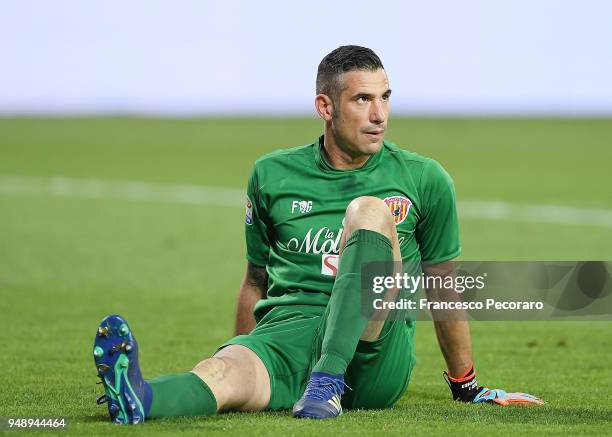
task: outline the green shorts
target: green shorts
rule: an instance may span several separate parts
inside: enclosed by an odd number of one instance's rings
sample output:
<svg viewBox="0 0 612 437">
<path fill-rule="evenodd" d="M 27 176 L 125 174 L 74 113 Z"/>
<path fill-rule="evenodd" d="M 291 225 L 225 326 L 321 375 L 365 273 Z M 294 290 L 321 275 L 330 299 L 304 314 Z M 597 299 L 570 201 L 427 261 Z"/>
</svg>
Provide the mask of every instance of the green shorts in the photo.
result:
<svg viewBox="0 0 612 437">
<path fill-rule="evenodd" d="M 326 315 L 325 308 L 315 306 L 277 306 L 266 314 L 251 333 L 235 337 L 224 344 L 221 348 L 231 345 L 242 345 L 255 352 L 265 365 L 270 377 L 271 397 L 268 409 L 275 410 L 292 408 L 294 404 L 303 394 L 311 369 L 319 358 L 323 339 Z M 347 389 L 342 398 L 342 407 L 366 409 L 391 407 L 406 390 L 415 360 L 413 341 L 415 325 L 412 321 L 386 321 L 379 339 L 373 342 L 359 341 L 355 355 L 349 366 L 345 375 L 345 381 L 352 390 Z"/>
</svg>

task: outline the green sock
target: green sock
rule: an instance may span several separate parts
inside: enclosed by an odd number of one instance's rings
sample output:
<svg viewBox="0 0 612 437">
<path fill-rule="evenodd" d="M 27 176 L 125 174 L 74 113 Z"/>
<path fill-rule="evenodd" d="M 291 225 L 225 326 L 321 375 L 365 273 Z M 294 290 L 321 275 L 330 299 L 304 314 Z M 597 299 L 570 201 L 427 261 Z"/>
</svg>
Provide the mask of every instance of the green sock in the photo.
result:
<svg viewBox="0 0 612 437">
<path fill-rule="evenodd" d="M 215 397 L 209 387 L 194 373 L 189 372 L 187 373 L 173 374 L 161 376 L 152 380 L 146 381 L 150 384 L 153 394 L 151 407 L 146 418 L 160 418 L 182 416 L 202 416 L 215 414 L 217 410 L 217 405 Z"/>
<path fill-rule="evenodd" d="M 368 321 L 361 313 L 361 272 L 363 263 L 372 262 L 393 262 L 393 251 L 391 242 L 388 238 L 377 232 L 363 229 L 359 229 L 349 236 L 343 250 L 336 278 L 328 305 L 325 329 L 320 358 L 313 367 L 313 372 L 324 372 L 332 374 L 344 374 L 355 353 L 358 342 L 367 325 Z"/>
</svg>

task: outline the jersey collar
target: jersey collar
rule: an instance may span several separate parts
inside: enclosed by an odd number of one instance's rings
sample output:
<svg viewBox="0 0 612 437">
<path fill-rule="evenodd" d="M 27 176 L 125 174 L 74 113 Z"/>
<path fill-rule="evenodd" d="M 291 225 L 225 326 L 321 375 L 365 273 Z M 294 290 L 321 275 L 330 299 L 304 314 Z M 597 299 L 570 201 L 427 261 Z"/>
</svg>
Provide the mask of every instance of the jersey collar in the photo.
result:
<svg viewBox="0 0 612 437">
<path fill-rule="evenodd" d="M 383 139 L 383 145 L 377 153 L 369 157 L 367 161 L 361 167 L 353 169 L 345 170 L 338 169 L 332 166 L 327 160 L 323 151 L 324 135 L 321 135 L 314 144 L 315 160 L 318 166 L 323 170 L 327 172 L 344 173 L 349 173 L 362 171 L 376 166 L 380 160 L 386 143 Z"/>
</svg>

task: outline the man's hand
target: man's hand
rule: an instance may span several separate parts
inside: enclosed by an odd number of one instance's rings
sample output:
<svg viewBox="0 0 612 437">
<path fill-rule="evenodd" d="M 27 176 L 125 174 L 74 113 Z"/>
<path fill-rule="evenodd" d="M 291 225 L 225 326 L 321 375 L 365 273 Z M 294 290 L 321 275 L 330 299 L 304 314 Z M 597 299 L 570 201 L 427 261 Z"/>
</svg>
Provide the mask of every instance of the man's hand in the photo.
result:
<svg viewBox="0 0 612 437">
<path fill-rule="evenodd" d="M 494 403 L 505 406 L 511 404 L 535 404 L 539 405 L 544 404 L 544 401 L 532 395 L 525 393 L 509 393 L 500 389 L 490 389 L 478 385 L 476 378 L 475 372 L 472 366 L 466 374 L 459 378 L 453 378 L 444 371 L 444 376 L 451 390 L 454 400 L 457 400 L 470 403 L 481 403 L 485 402 Z"/>
<path fill-rule="evenodd" d="M 477 395 L 471 402 L 473 403 L 492 402 L 505 406 L 511 404 L 537 404 L 539 405 L 544 404 L 544 401 L 530 394 L 518 392 L 514 393 L 507 393 L 506 391 L 499 389 L 490 389 L 481 387 L 481 391 Z"/>
</svg>

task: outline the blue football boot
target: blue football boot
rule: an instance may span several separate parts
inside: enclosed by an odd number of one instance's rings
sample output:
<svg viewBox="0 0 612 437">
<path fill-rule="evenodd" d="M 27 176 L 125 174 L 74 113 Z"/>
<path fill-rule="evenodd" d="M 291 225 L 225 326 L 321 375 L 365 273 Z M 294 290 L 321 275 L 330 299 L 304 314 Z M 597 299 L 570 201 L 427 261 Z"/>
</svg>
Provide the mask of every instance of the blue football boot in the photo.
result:
<svg viewBox="0 0 612 437">
<path fill-rule="evenodd" d="M 126 321 L 118 315 L 110 315 L 103 320 L 98 328 L 94 342 L 93 353 L 99 376 L 105 390 L 105 395 L 98 399 L 98 405 L 107 402 L 111 421 L 117 424 L 136 424 L 144 421 L 151 405 L 152 393 L 149 384 L 144 381 L 139 367 L 138 356 L 138 345 Z"/>
<path fill-rule="evenodd" d="M 301 418 L 324 419 L 336 417 L 342 414 L 341 397 L 344 392 L 345 383 L 343 375 L 334 375 L 322 372 L 313 372 L 311 376 L 303 396 L 293 407 L 293 416 L 297 418 Z"/>
</svg>

